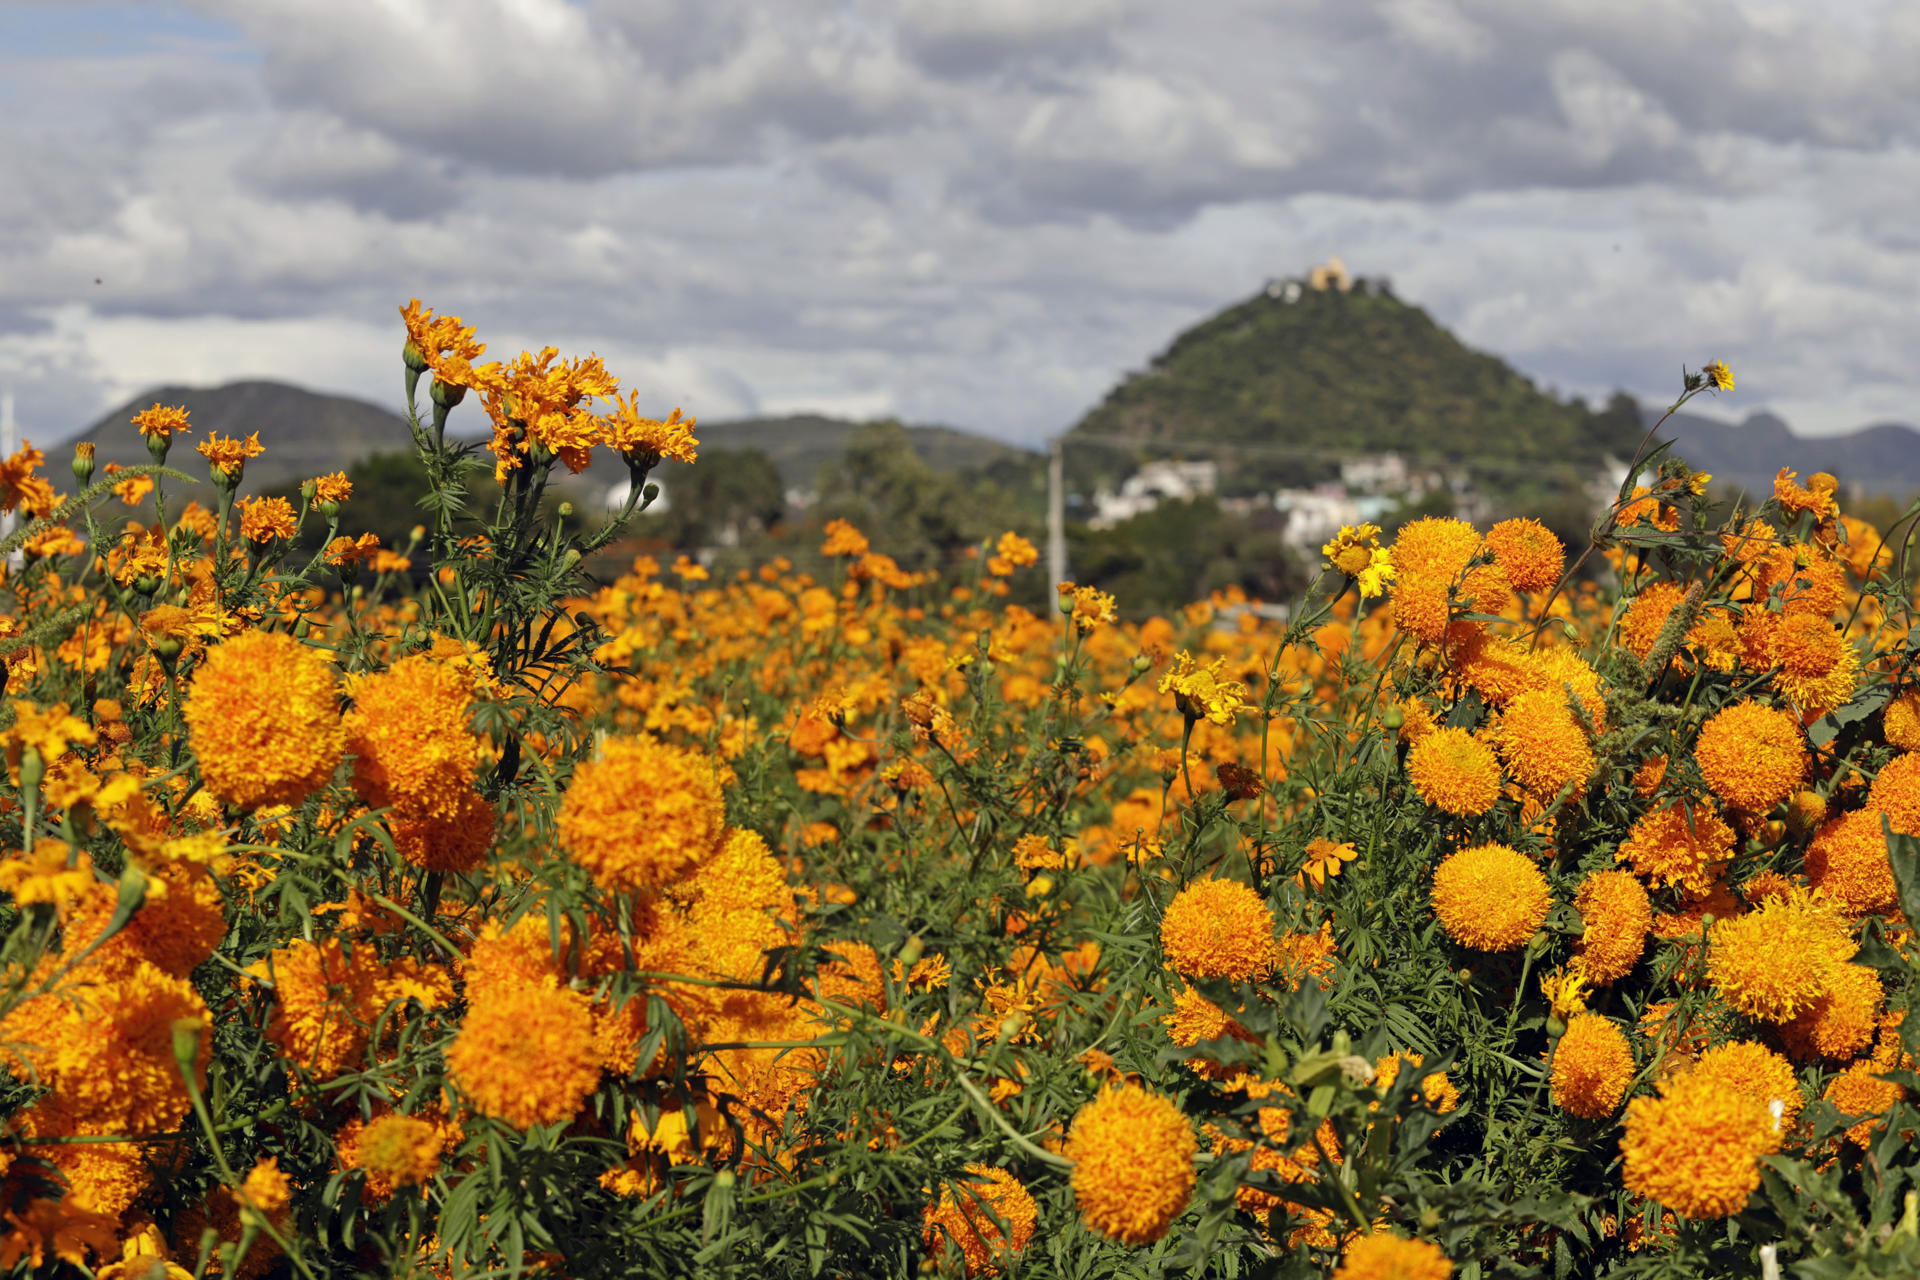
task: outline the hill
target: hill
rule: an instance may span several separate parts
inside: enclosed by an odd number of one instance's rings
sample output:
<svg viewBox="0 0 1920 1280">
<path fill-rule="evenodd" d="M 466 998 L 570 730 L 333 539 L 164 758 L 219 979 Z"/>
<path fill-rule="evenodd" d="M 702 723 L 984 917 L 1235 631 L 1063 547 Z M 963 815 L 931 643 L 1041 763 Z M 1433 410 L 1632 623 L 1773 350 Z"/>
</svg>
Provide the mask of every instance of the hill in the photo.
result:
<svg viewBox="0 0 1920 1280">
<path fill-rule="evenodd" d="M 405 419 L 389 410 L 357 398 L 316 392 L 274 381 L 240 381 L 213 388 L 166 386 L 147 391 L 100 418 L 57 448 L 46 449 L 51 463 L 62 463 L 76 441 L 93 440 L 97 445 L 96 462 L 132 465 L 151 461 L 137 430 L 130 423 L 132 415 L 156 403 L 186 406 L 193 428 L 184 445 L 177 440 L 169 464 L 192 475 L 204 474 L 204 463 L 190 449 L 211 431 L 234 437 L 257 431 L 265 452 L 246 466 L 247 489 L 255 491 L 344 469 L 370 454 L 412 447 Z"/>
<path fill-rule="evenodd" d="M 1606 454 L 1628 455 L 1641 429 L 1634 406 L 1621 398 L 1600 413 L 1545 393 L 1499 358 L 1469 349 L 1420 309 L 1396 299 L 1384 283 L 1357 281 L 1350 292 L 1276 285 L 1180 334 L 1146 369 L 1124 378 L 1067 436 L 1076 486 L 1113 482 L 1142 457 L 1186 454 L 1220 459 L 1223 490 L 1242 493 L 1330 478 L 1342 457 L 1396 450 L 1420 462 L 1465 464 L 1493 492 L 1561 485 L 1584 478 Z"/>
<path fill-rule="evenodd" d="M 1737 424 L 1705 415 L 1684 412 L 1675 416 L 1661 432 L 1661 439 L 1674 439 L 1676 451 L 1695 467 L 1713 473 L 1717 483 L 1762 493 L 1769 492 L 1776 470 L 1784 465 L 1797 471 L 1802 479 L 1816 471 L 1828 471 L 1841 481 L 1842 491 L 1904 499 L 1920 491 L 1920 430 L 1904 424 L 1882 423 L 1841 435 L 1811 437 L 1795 434 L 1784 420 L 1767 412 L 1755 412 Z M 1659 419 L 1661 409 L 1644 410 L 1648 427 Z"/>
</svg>

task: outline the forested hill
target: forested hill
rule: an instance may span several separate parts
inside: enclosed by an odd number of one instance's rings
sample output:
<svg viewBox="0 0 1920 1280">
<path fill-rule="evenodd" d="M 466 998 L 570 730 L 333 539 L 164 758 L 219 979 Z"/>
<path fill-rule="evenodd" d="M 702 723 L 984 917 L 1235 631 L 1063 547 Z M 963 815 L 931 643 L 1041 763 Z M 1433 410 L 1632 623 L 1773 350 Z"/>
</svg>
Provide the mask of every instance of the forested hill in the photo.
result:
<svg viewBox="0 0 1920 1280">
<path fill-rule="evenodd" d="M 1465 463 L 1491 490 L 1560 486 L 1592 469 L 1606 454 L 1630 455 L 1641 429 L 1636 406 L 1621 396 L 1599 411 L 1546 394 L 1500 359 L 1468 348 L 1421 309 L 1398 300 L 1382 283 L 1360 280 L 1347 292 L 1275 286 L 1185 331 L 1143 371 L 1127 376 L 1071 430 L 1069 459 L 1079 484 L 1094 484 L 1126 474 L 1144 456 L 1218 457 L 1224 488 L 1247 491 L 1307 483 L 1333 474 L 1341 457 L 1395 450 L 1423 461 Z"/>
</svg>

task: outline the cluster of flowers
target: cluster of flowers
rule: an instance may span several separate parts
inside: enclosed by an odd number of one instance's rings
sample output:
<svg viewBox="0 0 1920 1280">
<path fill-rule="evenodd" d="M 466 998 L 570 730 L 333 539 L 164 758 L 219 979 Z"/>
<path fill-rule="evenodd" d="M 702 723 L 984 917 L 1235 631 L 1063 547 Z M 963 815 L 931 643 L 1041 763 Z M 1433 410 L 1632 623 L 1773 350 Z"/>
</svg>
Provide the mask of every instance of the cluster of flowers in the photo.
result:
<svg viewBox="0 0 1920 1280">
<path fill-rule="evenodd" d="M 594 357 L 484 363 L 470 327 L 407 306 L 407 395 L 429 373 L 435 426 L 413 431 L 436 484 L 458 474 L 440 428 L 469 389 L 487 408 L 502 520 L 461 528 L 441 501 L 426 574 L 337 528 L 351 486 L 322 476 L 291 501 L 237 496 L 257 439 L 202 443 L 220 503 L 167 514 L 164 460 L 187 415 L 159 405 L 138 418 L 155 463 L 93 481 L 90 448 L 74 460 L 81 496 L 60 499 L 27 449 L 0 468 L 0 499 L 32 514 L 0 639 L 8 700 L 1 1031 L 14 1083 L 0 1158 L 0 1267 L 89 1267 L 102 1276 L 697 1272 L 731 1255 L 799 1273 L 1092 1274 L 1149 1251 L 1153 1265 L 1443 1280 L 1459 1266 L 1722 1269 L 1781 1248 L 1894 1256 L 1914 1234 L 1885 1220 L 1909 1128 L 1911 912 L 1920 906 L 1920 687 L 1911 682 L 1910 603 L 1874 530 L 1839 513 L 1831 478 L 1782 475 L 1769 502 L 1722 516 L 1697 475 L 1668 460 L 1602 521 L 1603 589 L 1534 521 L 1345 529 L 1284 626 L 1230 593 L 1135 624 L 1099 589 L 1063 582 L 1047 614 L 1003 599 L 1037 553 L 1015 532 L 977 549 L 958 583 L 905 571 L 845 521 L 826 527 L 820 580 L 779 561 L 728 581 L 647 555 L 597 587 L 539 505 L 545 474 L 606 446 L 636 469 L 695 454 L 687 421 L 641 419 Z M 303 570 L 285 560 L 316 514 L 324 547 Z M 1831 1242 L 1809 1222 L 1867 1204 Z M 93 504 L 111 499 L 136 514 L 110 534 Z"/>
</svg>

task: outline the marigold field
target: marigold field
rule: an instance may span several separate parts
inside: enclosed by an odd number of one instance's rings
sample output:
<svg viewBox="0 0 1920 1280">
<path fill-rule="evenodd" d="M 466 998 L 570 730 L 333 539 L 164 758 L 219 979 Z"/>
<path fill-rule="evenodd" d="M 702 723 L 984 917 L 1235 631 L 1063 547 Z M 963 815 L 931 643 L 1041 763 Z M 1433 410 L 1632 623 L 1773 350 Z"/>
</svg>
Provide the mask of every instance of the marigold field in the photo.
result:
<svg viewBox="0 0 1920 1280">
<path fill-rule="evenodd" d="M 1889 539 L 1838 509 L 1832 478 L 1781 473 L 1772 495 L 1731 504 L 1650 441 L 1588 547 L 1566 549 L 1533 521 L 1344 529 L 1285 624 L 1226 596 L 1135 625 L 1099 590 L 1066 584 L 1042 614 L 1008 601 L 1037 554 L 1011 532 L 944 577 L 906 573 L 850 524 L 827 526 L 820 573 L 777 561 L 728 581 L 640 556 L 609 581 L 591 579 L 663 458 L 698 464 L 693 421 L 649 418 L 598 360 L 542 351 L 491 363 L 469 327 L 405 307 L 405 398 L 430 487 L 411 546 L 357 536 L 350 484 L 316 476 L 295 503 L 246 491 L 257 440 L 207 436 L 169 405 L 136 416 L 154 464 L 97 476 L 83 444 L 65 497 L 31 446 L 0 465 L 3 505 L 27 514 L 6 579 L 1 1031 L 8 1069 L 0 1263 L 14 1272 L 102 1276 L 1326 1276 L 1357 1280 L 1506 1276 L 1910 1276 L 1920 1270 L 1910 921 L 1920 917 L 1920 657 L 1903 520 Z M 546 491 L 600 449 L 624 457 L 634 482 L 625 512 L 600 531 L 569 532 Z M 1678 402 L 1732 382 L 1719 363 L 1688 377 Z M 469 443 L 447 420 L 478 409 L 492 434 Z M 207 477 L 216 510 L 168 495 Z"/>
</svg>

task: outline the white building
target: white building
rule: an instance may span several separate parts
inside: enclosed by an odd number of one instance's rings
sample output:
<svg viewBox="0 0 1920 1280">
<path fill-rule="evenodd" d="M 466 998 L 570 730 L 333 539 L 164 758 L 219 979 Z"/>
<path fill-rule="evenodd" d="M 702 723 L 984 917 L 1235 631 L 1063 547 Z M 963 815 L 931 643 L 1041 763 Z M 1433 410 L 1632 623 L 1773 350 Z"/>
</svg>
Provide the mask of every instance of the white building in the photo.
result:
<svg viewBox="0 0 1920 1280">
<path fill-rule="evenodd" d="M 1165 501 L 1183 501 L 1213 494 L 1218 486 L 1218 464 L 1212 460 L 1194 461 L 1153 460 L 1123 482 L 1118 493 L 1103 488 L 1094 495 L 1095 515 L 1089 523 L 1093 528 L 1107 528 L 1152 510 Z"/>
<path fill-rule="evenodd" d="M 1312 489 L 1281 489 L 1274 494 L 1273 506 L 1287 517 L 1281 537 L 1286 545 L 1304 555 L 1314 555 L 1344 527 L 1376 520 L 1398 504 L 1395 498 L 1381 494 L 1351 494 L 1343 484 L 1325 484 Z"/>
</svg>

